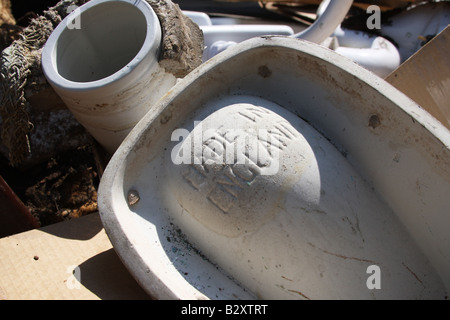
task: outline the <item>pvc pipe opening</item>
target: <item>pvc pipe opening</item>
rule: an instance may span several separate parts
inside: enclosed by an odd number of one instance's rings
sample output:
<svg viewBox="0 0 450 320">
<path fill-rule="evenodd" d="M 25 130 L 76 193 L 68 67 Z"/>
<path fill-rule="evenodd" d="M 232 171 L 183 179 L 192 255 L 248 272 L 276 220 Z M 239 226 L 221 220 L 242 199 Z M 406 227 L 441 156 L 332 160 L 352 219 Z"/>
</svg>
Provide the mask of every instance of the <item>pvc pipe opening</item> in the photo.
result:
<svg viewBox="0 0 450 320">
<path fill-rule="evenodd" d="M 70 14 L 58 25 L 50 36 L 42 51 L 42 68 L 48 81 L 76 118 L 108 152 L 113 153 L 135 125 L 162 96 L 176 83 L 176 78 L 159 66 L 158 59 L 162 33 L 159 19 L 147 1 L 123 0 L 91 0 Z"/>
<path fill-rule="evenodd" d="M 92 0 L 79 8 L 66 17 L 53 31 L 43 49 L 42 56 L 42 66 L 45 76 L 52 86 L 65 94 L 72 91 L 92 91 L 119 81 L 131 84 L 137 79 L 154 69 L 157 63 L 161 41 L 161 30 L 159 20 L 149 4 L 144 1 L 136 2 L 132 0 Z M 124 85 L 120 84 L 118 90 Z"/>
<path fill-rule="evenodd" d="M 58 73 L 67 80 L 78 82 L 90 82 L 105 78 L 117 72 L 133 60 L 143 46 L 147 33 L 146 20 L 144 14 L 137 7 L 125 2 L 104 2 L 81 13 L 79 17 L 82 26 L 79 30 L 66 28 L 60 36 L 56 46 L 56 64 Z"/>
</svg>

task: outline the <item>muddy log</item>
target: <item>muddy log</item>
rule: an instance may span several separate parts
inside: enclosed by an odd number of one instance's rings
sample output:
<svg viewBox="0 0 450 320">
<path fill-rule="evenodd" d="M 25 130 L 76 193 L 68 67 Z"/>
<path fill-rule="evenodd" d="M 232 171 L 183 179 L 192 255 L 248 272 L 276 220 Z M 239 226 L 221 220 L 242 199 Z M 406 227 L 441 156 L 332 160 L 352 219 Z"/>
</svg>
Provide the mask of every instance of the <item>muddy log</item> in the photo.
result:
<svg viewBox="0 0 450 320">
<path fill-rule="evenodd" d="M 159 61 L 161 66 L 174 75 L 179 78 L 183 77 L 197 67 L 202 63 L 203 45 L 204 43 L 203 34 L 199 27 L 189 18 L 184 15 L 178 5 L 169 0 L 160 1 L 158 0 L 147 0 L 159 18 L 161 25 L 163 34 L 162 45 L 162 49 Z"/>
</svg>

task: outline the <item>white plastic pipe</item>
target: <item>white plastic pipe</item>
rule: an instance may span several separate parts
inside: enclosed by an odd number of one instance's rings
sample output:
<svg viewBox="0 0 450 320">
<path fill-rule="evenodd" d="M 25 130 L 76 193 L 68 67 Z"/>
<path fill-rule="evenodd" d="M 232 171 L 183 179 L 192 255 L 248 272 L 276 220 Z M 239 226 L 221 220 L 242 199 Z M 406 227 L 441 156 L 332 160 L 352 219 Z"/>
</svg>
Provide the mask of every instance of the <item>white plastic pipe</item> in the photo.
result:
<svg viewBox="0 0 450 320">
<path fill-rule="evenodd" d="M 176 80 L 174 76 L 166 73 L 159 65 L 157 60 L 161 41 L 161 31 L 159 19 L 146 1 L 123 0 L 92 0 L 74 11 L 60 23 L 49 38 L 42 52 L 42 68 L 48 81 L 77 119 L 106 150 L 113 153 L 135 125 L 147 112 L 151 106 L 175 84 Z M 72 21 L 78 21 L 78 25 Z"/>
<path fill-rule="evenodd" d="M 321 5 L 320 9 L 325 8 L 322 13 L 318 16 L 317 20 L 311 26 L 305 30 L 294 35 L 294 37 L 301 39 L 306 40 L 317 43 L 321 43 L 329 37 L 342 22 L 346 16 L 353 3 L 353 0 L 325 0 Z"/>
<path fill-rule="evenodd" d="M 205 48 L 203 56 L 203 62 L 209 59 L 233 45 L 252 38 L 260 36 L 278 35 L 285 36 L 292 36 L 294 33 L 293 29 L 289 26 L 281 25 L 261 25 L 257 24 L 253 25 L 238 24 L 236 25 L 208 25 L 200 26 L 204 36 L 204 40 Z"/>
<path fill-rule="evenodd" d="M 192 19 L 199 26 L 203 33 L 204 39 L 204 46 L 203 63 L 219 53 L 236 44 L 254 37 L 274 35 L 289 36 L 293 35 L 294 31 L 291 27 L 283 25 L 245 24 L 241 24 L 236 20 L 232 18 L 225 18 L 211 19 L 206 13 L 193 11 L 183 11 L 183 14 Z"/>
<path fill-rule="evenodd" d="M 344 29 L 338 27 L 333 35 L 336 40 L 337 44 L 333 49 L 338 53 L 349 58 L 355 62 L 379 76 L 379 77 L 384 78 L 397 68 L 398 68 L 401 63 L 400 53 L 393 43 L 382 37 L 371 36 L 363 32 Z"/>
</svg>

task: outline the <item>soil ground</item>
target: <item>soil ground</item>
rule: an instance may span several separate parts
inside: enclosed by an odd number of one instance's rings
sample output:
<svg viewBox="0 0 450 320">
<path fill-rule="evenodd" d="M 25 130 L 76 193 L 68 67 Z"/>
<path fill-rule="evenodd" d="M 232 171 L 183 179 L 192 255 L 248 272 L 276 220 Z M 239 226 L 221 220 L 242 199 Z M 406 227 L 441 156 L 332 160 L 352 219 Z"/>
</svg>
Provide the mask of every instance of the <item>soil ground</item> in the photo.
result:
<svg viewBox="0 0 450 320">
<path fill-rule="evenodd" d="M 84 146 L 58 155 L 41 164 L 23 171 L 10 167 L 3 157 L 0 169 L 0 174 L 39 222 L 43 226 L 82 216 L 97 211 L 97 192 L 99 181 L 97 170 L 91 146 Z"/>
</svg>

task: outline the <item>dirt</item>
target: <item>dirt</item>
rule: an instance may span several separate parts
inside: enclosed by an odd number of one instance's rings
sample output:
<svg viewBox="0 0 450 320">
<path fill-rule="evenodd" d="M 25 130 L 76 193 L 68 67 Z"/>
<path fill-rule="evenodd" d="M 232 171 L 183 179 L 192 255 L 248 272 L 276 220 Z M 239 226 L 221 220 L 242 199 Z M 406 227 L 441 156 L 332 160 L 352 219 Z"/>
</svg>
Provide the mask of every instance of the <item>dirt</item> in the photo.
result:
<svg viewBox="0 0 450 320">
<path fill-rule="evenodd" d="M 55 0 L 36 0 L 32 1 L 26 0 L 13 0 L 9 3 L 2 0 L 2 9 L 12 16 L 15 21 L 8 19 L 0 19 L 0 50 L 2 50 L 9 46 L 13 41 L 19 39 L 21 31 L 27 26 L 32 19 L 43 13 L 47 8 L 55 5 L 59 1 Z M 3 18 L 6 14 L 2 14 Z M 10 3 L 11 7 L 8 7 Z"/>
<path fill-rule="evenodd" d="M 39 159 L 38 164 L 26 169 L 11 166 L 5 156 L 0 155 L 0 173 L 3 178 L 42 226 L 80 217 L 97 211 L 97 194 L 99 179 L 105 164 L 104 159 L 98 160 L 98 150 L 92 145 L 87 145 L 68 151 L 62 151 L 54 155 L 40 149 L 37 144 L 33 145 L 34 158 Z M 32 19 L 42 15 L 45 10 L 56 5 L 60 0 L 0 0 L 1 17 L 5 17 L 0 23 L 0 51 L 10 46 L 14 40 L 20 39 L 22 32 L 30 23 Z M 202 44 L 197 40 L 200 32 L 194 40 L 192 29 L 199 27 L 192 25 L 189 19 L 182 22 L 182 26 L 186 25 L 187 29 L 171 27 L 170 34 L 177 34 L 184 30 L 183 34 L 176 39 L 168 39 L 176 42 L 180 39 L 187 42 L 181 44 L 202 48 Z M 154 1 L 157 11 L 161 13 L 163 18 L 170 19 L 180 11 L 176 5 L 167 9 L 163 2 Z M 201 49 L 193 61 L 191 56 L 185 57 L 183 52 L 174 52 L 183 67 L 186 62 L 192 69 L 201 62 Z M 64 131 L 69 140 L 70 132 Z M 44 155 L 43 161 L 39 156 Z M 44 100 L 43 105 L 47 104 Z"/>
<path fill-rule="evenodd" d="M 33 216 L 38 220 L 41 226 L 45 226 L 58 222 L 80 217 L 97 211 L 97 193 L 99 181 L 99 177 L 94 156 L 93 147 L 89 145 L 62 153 L 42 163 L 24 171 L 13 168 L 6 164 L 6 160 L 2 159 L 3 164 L 0 169 L 0 173 L 17 195 L 28 208 Z"/>
<path fill-rule="evenodd" d="M 58 222 L 80 217 L 97 211 L 97 193 L 99 181 L 99 170 L 95 155 L 95 146 L 90 144 L 70 150 L 62 152 L 30 168 L 16 168 L 9 165 L 8 160 L 0 155 L 0 174 L 41 225 L 46 226 Z M 48 8 L 56 4 L 58 0 L 42 0 L 38 1 L 20 0 L 12 0 L 11 10 L 16 23 L 3 23 L 0 27 L 0 49 L 4 49 L 20 36 L 21 32 L 29 23 L 30 19 L 36 17 Z"/>
</svg>

